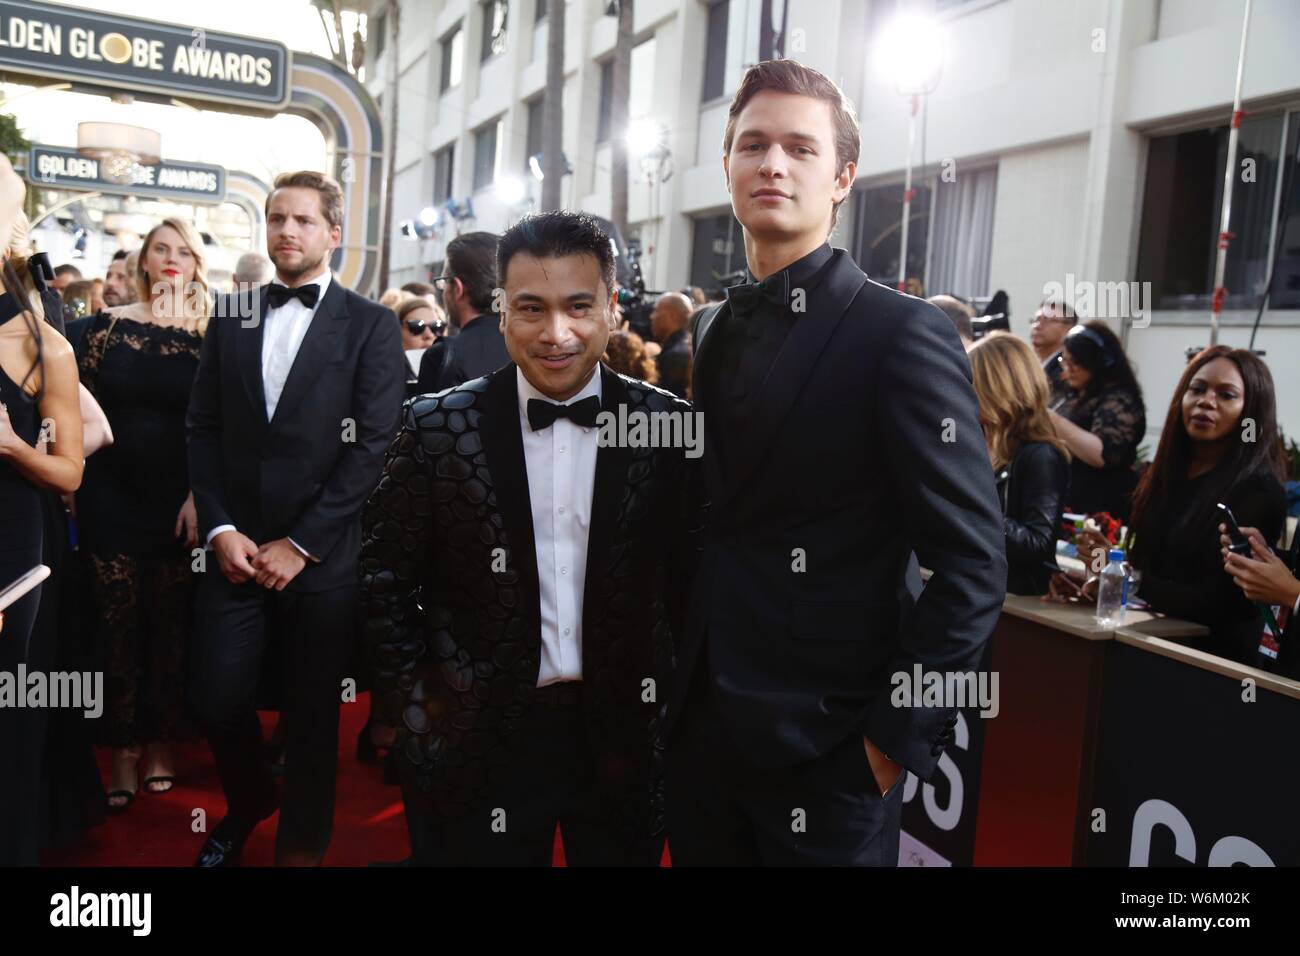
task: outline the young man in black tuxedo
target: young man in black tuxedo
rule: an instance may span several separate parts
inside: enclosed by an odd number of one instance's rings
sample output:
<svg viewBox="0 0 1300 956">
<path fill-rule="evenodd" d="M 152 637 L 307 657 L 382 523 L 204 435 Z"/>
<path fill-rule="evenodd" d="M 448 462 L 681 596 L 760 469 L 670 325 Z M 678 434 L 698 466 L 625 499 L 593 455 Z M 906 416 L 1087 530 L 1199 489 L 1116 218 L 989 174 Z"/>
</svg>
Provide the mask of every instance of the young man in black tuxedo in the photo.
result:
<svg viewBox="0 0 1300 956">
<path fill-rule="evenodd" d="M 205 337 L 188 413 L 189 469 L 201 532 L 212 553 L 199 588 L 190 682 L 191 702 L 211 745 L 228 804 L 228 815 L 210 832 L 196 865 L 226 866 L 237 858 L 250 831 L 277 808 L 276 788 L 261 755 L 261 734 L 254 701 L 263 654 L 273 628 L 285 647 L 285 772 L 275 859 L 279 865 L 318 865 L 331 838 L 335 792 L 338 710 L 356 631 L 361 508 L 379 478 L 384 452 L 395 432 L 402 402 L 405 361 L 394 313 L 348 290 L 330 272 L 328 257 L 340 240 L 344 197 L 338 184 L 320 173 L 304 172 L 279 176 L 267 201 L 267 253 L 277 268 L 274 282 L 218 300 Z"/>
<path fill-rule="evenodd" d="M 616 314 L 612 243 L 592 219 L 575 213 L 554 212 L 525 218 L 502 237 L 498 258 L 505 302 L 500 321 L 513 364 L 445 392 L 409 400 L 381 482 L 365 509 L 362 563 L 366 640 L 372 655 L 377 719 L 395 726 L 416 865 L 549 865 L 557 822 L 569 864 L 655 865 L 663 842 L 657 742 L 674 625 L 684 618 L 687 466 L 685 449 L 622 441 L 605 429 L 606 417 L 689 414 L 689 405 L 646 383 L 616 374 L 600 362 Z"/>
<path fill-rule="evenodd" d="M 679 652 L 668 721 L 666 791 L 673 864 L 896 864 L 904 770 L 929 780 L 956 721 L 955 707 L 894 706 L 891 677 L 897 673 L 974 671 L 999 613 L 1006 581 L 1002 522 L 965 354 L 953 326 L 937 308 L 869 281 L 845 252 L 827 244 L 840 204 L 850 195 L 859 148 L 857 121 L 839 89 L 821 74 L 788 59 L 761 63 L 747 71 L 732 103 L 724 141 L 723 171 L 742 228 L 752 283 L 728 289 L 728 300 L 697 318 L 692 395 L 705 420 L 703 486 L 709 506 L 685 645 Z M 934 573 L 915 603 L 905 587 L 904 571 L 913 553 Z"/>
</svg>

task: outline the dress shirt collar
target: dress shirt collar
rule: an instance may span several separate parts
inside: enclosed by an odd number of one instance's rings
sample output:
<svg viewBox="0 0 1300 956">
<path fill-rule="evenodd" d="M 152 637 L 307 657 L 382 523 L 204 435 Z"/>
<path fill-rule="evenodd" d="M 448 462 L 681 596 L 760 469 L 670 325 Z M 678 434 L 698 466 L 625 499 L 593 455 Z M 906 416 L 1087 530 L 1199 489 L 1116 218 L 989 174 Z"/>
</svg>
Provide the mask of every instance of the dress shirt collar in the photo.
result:
<svg viewBox="0 0 1300 956">
<path fill-rule="evenodd" d="M 527 403 L 531 398 L 555 404 L 569 405 L 591 396 L 602 397 L 601 366 L 598 362 L 590 379 L 582 389 L 567 401 L 559 403 L 537 390 L 526 378 L 520 368 L 516 366 L 518 400 L 519 410 L 523 421 L 527 423 Z"/>
</svg>

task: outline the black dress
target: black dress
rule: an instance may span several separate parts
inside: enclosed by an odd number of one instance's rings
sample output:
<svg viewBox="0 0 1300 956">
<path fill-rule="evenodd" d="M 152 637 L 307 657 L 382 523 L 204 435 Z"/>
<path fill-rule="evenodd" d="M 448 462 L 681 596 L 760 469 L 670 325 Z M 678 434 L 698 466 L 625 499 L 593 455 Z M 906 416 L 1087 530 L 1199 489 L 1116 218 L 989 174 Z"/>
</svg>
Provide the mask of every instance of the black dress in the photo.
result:
<svg viewBox="0 0 1300 956">
<path fill-rule="evenodd" d="M 37 865 L 36 821 L 40 745 L 37 722 L 40 710 L 0 706 L 0 866 Z M 0 458 L 0 588 L 42 562 L 42 491 L 7 461 Z M 0 635 L 0 671 L 16 677 L 19 664 L 28 664 L 31 635 L 43 588 L 38 586 L 4 611 L 4 625 Z M 13 431 L 29 445 L 35 446 L 41 421 L 38 406 L 4 370 L 0 368 L 0 402 L 4 403 Z M 9 308 L 0 311 L 0 326 L 25 320 Z"/>
<path fill-rule="evenodd" d="M 1141 573 L 1137 593 L 1153 610 L 1207 626 L 1211 631 L 1208 641 L 1199 639 L 1179 641 L 1244 664 L 1263 667 L 1257 647 L 1264 624 L 1260 614 L 1224 569 L 1217 527 L 1222 517 L 1203 493 L 1215 471 L 1190 479 L 1182 477 L 1153 506 L 1152 519 L 1136 532 L 1132 562 Z M 1285 522 L 1285 491 L 1271 473 L 1261 472 L 1246 477 L 1221 496 L 1241 525 L 1257 528 L 1269 543 L 1277 541 Z"/>
<path fill-rule="evenodd" d="M 81 380 L 98 400 L 112 428 L 115 442 L 87 460 L 84 481 L 77 497 L 78 531 L 91 563 L 99 645 L 105 655 L 107 704 L 101 726 L 101 742 L 115 746 L 188 738 L 194 733 L 184 714 L 185 655 L 191 633 L 194 586 L 191 552 L 174 532 L 178 514 L 189 492 L 184 421 L 202 338 L 196 330 L 170 327 L 102 314 L 95 316 L 78 347 Z"/>
<path fill-rule="evenodd" d="M 1128 518 L 1137 477 L 1134 467 L 1138 447 L 1146 428 L 1144 405 L 1139 393 L 1120 386 L 1109 386 L 1097 392 L 1080 394 L 1071 390 L 1058 414 L 1102 440 L 1104 467 L 1096 468 L 1085 463 L 1077 456 L 1073 456 L 1070 467 L 1070 486 L 1067 510 L 1073 513 L 1091 514 L 1104 511 L 1124 522 Z"/>
</svg>

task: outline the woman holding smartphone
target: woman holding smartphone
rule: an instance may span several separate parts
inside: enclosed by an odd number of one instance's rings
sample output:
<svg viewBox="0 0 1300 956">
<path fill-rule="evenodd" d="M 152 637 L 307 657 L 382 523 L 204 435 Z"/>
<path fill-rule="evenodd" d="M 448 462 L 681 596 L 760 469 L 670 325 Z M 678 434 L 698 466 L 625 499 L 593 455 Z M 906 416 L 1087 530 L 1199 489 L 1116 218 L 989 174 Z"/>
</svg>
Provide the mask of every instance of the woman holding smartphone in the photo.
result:
<svg viewBox="0 0 1300 956">
<path fill-rule="evenodd" d="M 1138 595 L 1155 611 L 1204 625 L 1211 631 L 1208 643 L 1190 641 L 1219 656 L 1254 665 L 1263 623 L 1258 611 L 1224 570 L 1219 528 L 1225 516 L 1216 504 L 1225 503 L 1240 524 L 1258 529 L 1270 543 L 1278 540 L 1285 518 L 1282 448 L 1277 428 L 1274 386 L 1267 365 L 1250 351 L 1217 346 L 1205 349 L 1191 360 L 1175 389 L 1154 460 L 1142 476 L 1135 492 L 1129 561 L 1139 575 Z M 1095 588 L 1086 589 L 1095 600 Z"/>
<path fill-rule="evenodd" d="M 79 488 L 83 471 L 82 426 L 75 355 L 67 340 L 45 320 L 37 286 L 25 260 L 10 256 L 11 219 L 4 230 L 5 294 L 0 297 L 0 530 L 0 587 L 8 585 L 41 562 L 43 535 L 43 497 L 46 488 L 66 494 Z M 0 866 L 37 864 L 37 798 L 41 742 L 33 710 L 0 707 Z M 19 664 L 26 664 L 41 591 L 35 588 L 5 610 L 4 634 L 0 642 L 0 671 L 15 673 Z"/>
</svg>

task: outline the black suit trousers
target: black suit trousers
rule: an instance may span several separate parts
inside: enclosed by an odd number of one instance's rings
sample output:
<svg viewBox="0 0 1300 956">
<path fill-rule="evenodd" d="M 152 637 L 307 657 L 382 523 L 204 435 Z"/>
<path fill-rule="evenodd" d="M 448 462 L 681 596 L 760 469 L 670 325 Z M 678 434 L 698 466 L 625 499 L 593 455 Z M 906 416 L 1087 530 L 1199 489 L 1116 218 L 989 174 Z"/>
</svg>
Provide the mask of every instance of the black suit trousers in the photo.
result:
<svg viewBox="0 0 1300 956">
<path fill-rule="evenodd" d="M 610 824 L 601 791 L 595 784 L 593 758 L 587 745 L 582 710 L 576 703 L 556 706 L 532 705 L 522 719 L 510 743 L 510 758 L 491 771 L 493 778 L 483 799 L 461 817 L 438 818 L 422 808 L 421 796 L 403 781 L 415 865 L 470 866 L 550 866 L 556 829 L 560 827 L 567 866 L 657 866 L 662 852 L 663 837 L 628 838 Z"/>
<path fill-rule="evenodd" d="M 905 770 L 885 796 L 881 795 L 859 734 L 852 734 L 828 752 L 790 768 L 757 769 L 740 755 L 708 690 L 708 680 L 695 681 L 666 752 L 665 787 L 669 848 L 674 866 L 897 866 Z"/>
<path fill-rule="evenodd" d="M 269 634 L 274 632 L 283 643 L 285 685 L 283 706 L 285 770 L 276 847 L 276 860 L 323 858 L 331 838 L 336 787 L 339 706 L 355 640 L 358 590 L 355 584 L 317 592 L 273 591 L 250 581 L 235 586 L 213 566 L 203 576 L 199 591 L 190 685 L 191 703 L 211 745 L 231 817 L 251 823 L 267 815 L 276 801 L 274 781 L 262 758 L 262 737 L 254 700 Z"/>
</svg>

